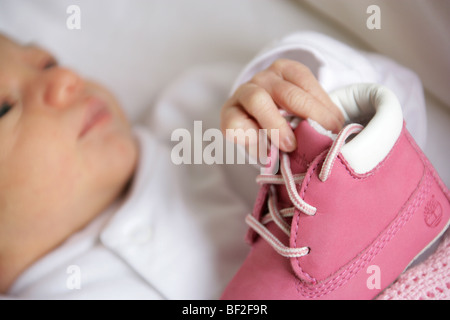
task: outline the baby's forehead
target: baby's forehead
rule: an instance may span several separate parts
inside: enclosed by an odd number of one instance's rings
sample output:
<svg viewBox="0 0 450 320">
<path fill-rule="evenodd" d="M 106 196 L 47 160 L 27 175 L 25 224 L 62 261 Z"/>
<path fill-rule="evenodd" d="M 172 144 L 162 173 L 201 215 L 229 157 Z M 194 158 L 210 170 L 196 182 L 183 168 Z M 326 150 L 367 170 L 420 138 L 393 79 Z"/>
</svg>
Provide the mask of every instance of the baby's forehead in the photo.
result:
<svg viewBox="0 0 450 320">
<path fill-rule="evenodd" d="M 18 43 L 12 39 L 0 33 L 0 54 L 3 56 L 0 58 L 5 58 L 5 55 L 9 55 L 13 54 L 16 55 L 20 53 L 26 47 Z"/>
<path fill-rule="evenodd" d="M 32 43 L 26 43 L 24 44 L 19 42 L 12 38 L 11 38 L 4 34 L 0 33 L 0 50 L 13 50 L 24 51 L 24 52 L 32 50 L 39 47 Z"/>
<path fill-rule="evenodd" d="M 11 38 L 4 34 L 0 33 L 0 47 L 5 46 L 11 46 L 20 47 L 21 45 L 19 44 Z"/>
<path fill-rule="evenodd" d="M 6 34 L 0 33 L 0 41 L 11 41 L 10 38 L 5 35 Z"/>
<path fill-rule="evenodd" d="M 49 56 L 54 57 L 48 50 L 42 48 L 34 43 L 29 43 L 23 44 L 16 41 L 3 34 L 0 33 L 0 63 L 9 60 L 9 62 L 14 61 L 18 63 L 34 64 L 35 63 L 47 59 Z"/>
</svg>

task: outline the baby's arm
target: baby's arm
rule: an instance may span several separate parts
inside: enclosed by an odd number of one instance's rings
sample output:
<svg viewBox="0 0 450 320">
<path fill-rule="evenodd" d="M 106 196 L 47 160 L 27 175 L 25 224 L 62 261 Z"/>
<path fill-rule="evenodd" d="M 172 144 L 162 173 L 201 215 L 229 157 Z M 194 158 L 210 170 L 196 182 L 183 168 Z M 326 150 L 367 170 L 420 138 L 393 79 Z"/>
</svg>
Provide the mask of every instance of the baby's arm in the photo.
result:
<svg viewBox="0 0 450 320">
<path fill-rule="evenodd" d="M 289 152 L 294 150 L 297 144 L 292 130 L 283 116 L 279 112 L 279 108 L 302 118 L 310 118 L 318 122 L 326 129 L 336 132 L 340 130 L 344 122 L 344 118 L 341 112 L 334 104 L 308 67 L 296 61 L 287 59 L 278 59 L 266 69 L 255 74 L 251 80 L 239 86 L 233 94 L 222 107 L 221 118 L 221 127 L 224 132 L 228 129 L 238 129 L 249 130 L 268 129 L 269 136 L 272 129 L 279 129 L 279 147 L 282 151 Z"/>
</svg>

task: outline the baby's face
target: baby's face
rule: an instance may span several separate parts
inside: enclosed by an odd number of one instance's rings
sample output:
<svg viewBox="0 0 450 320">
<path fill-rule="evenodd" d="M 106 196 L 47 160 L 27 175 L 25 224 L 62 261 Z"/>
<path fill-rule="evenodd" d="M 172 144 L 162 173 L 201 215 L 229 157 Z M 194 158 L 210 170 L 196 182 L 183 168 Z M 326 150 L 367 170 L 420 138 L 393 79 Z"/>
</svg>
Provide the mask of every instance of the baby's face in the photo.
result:
<svg viewBox="0 0 450 320">
<path fill-rule="evenodd" d="M 0 253 L 5 246 L 12 246 L 24 240 L 33 241 L 37 245 L 42 242 L 60 241 L 74 230 L 79 229 L 114 200 L 124 188 L 131 177 L 135 167 L 137 155 L 137 147 L 129 124 L 115 99 L 105 88 L 81 78 L 77 73 L 57 65 L 54 58 L 46 51 L 34 46 L 22 46 L 0 35 Z"/>
</svg>

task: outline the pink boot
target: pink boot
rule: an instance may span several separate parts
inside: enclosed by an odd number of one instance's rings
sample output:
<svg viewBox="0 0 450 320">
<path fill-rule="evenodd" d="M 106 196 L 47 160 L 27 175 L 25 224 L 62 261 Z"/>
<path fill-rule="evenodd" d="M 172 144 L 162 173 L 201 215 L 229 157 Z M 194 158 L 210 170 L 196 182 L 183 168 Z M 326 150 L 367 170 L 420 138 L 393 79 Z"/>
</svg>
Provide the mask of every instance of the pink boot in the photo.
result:
<svg viewBox="0 0 450 320">
<path fill-rule="evenodd" d="M 396 279 L 419 254 L 443 234 L 450 221 L 450 193 L 430 163 L 406 130 L 398 100 L 388 89 L 375 85 L 356 85 L 338 91 L 331 96 L 351 123 L 335 137 L 312 121 L 301 121 L 295 130 L 299 148 L 291 154 L 280 153 L 280 175 L 262 175 L 257 178 L 261 188 L 252 213 L 245 219 L 250 227 L 248 239 L 252 246 L 250 254 L 223 294 L 222 299 L 373 299 Z"/>
</svg>

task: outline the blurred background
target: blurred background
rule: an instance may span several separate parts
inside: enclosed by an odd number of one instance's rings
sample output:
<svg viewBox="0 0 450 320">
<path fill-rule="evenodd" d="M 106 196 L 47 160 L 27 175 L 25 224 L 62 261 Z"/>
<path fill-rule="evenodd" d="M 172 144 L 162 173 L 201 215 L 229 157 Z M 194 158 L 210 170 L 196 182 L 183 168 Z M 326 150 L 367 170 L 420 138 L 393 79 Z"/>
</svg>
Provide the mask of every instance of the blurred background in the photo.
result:
<svg viewBox="0 0 450 320">
<path fill-rule="evenodd" d="M 425 151 L 447 185 L 450 186 L 450 1 L 444 0 L 425 1 L 421 0 L 239 0 L 6 0 L 0 0 L 0 31 L 22 42 L 36 42 L 56 54 L 61 64 L 74 68 L 84 76 L 98 80 L 115 92 L 131 120 L 138 122 L 143 114 L 151 110 L 161 91 L 181 73 L 194 65 L 205 65 L 228 62 L 244 65 L 260 50 L 272 41 L 299 30 L 313 30 L 321 32 L 360 49 L 381 53 L 414 70 L 421 78 L 426 89 L 428 133 Z M 366 23 L 371 14 L 366 11 L 371 4 L 380 7 L 380 29 L 369 29 Z M 71 29 L 66 25 L 71 14 L 66 11 L 71 4 L 80 7 L 80 29 Z"/>
</svg>

